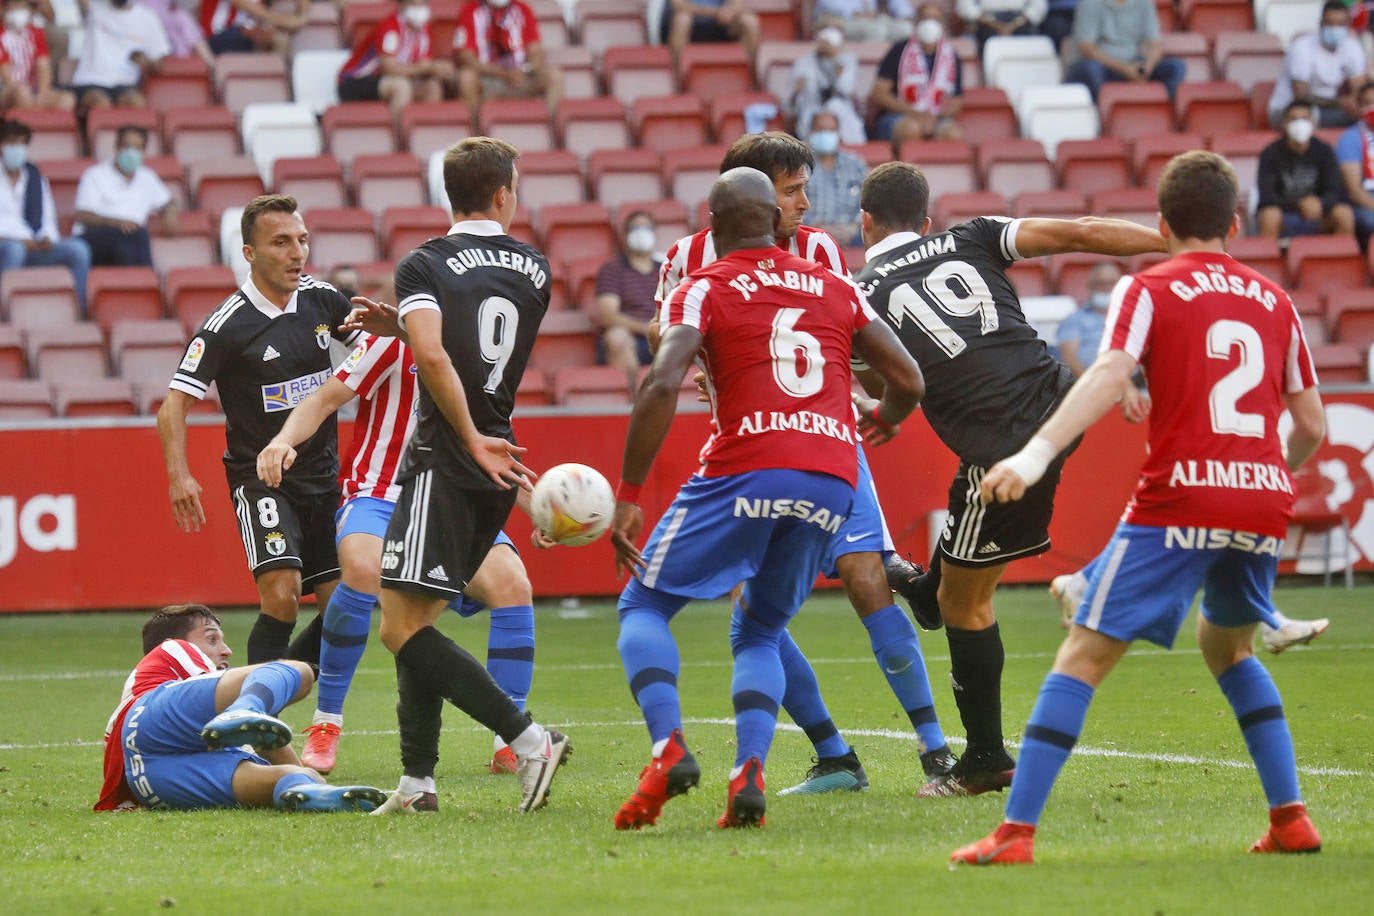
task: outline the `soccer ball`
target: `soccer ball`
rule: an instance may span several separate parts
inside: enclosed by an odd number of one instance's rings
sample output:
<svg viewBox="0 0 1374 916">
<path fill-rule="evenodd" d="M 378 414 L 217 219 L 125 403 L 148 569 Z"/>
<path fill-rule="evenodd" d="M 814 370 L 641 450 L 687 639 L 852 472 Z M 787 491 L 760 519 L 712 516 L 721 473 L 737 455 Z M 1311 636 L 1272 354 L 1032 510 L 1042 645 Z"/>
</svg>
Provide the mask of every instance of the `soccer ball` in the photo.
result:
<svg viewBox="0 0 1374 916">
<path fill-rule="evenodd" d="M 578 546 L 592 542 L 604 534 L 611 524 L 615 503 L 613 492 L 606 478 L 592 468 L 578 463 L 565 463 L 552 468 L 540 475 L 531 495 L 531 515 L 537 527 L 552 540 L 564 546 Z"/>
</svg>

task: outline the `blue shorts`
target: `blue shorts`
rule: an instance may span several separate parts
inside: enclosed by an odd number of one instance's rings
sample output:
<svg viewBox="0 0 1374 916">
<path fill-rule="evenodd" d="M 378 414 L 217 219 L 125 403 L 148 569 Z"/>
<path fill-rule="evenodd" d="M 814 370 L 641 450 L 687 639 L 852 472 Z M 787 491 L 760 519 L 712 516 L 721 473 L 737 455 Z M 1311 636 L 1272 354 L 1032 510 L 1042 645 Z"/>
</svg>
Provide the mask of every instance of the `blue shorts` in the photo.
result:
<svg viewBox="0 0 1374 916">
<path fill-rule="evenodd" d="M 879 503 L 875 485 L 863 448 L 858 447 L 858 473 L 853 504 L 849 515 L 827 547 L 821 566 L 822 574 L 829 579 L 838 579 L 837 564 L 839 557 L 852 553 L 867 552 L 887 553 L 894 549 Z"/>
<path fill-rule="evenodd" d="M 214 697 L 221 671 L 166 684 L 140 697 L 129 710 L 122 732 L 126 780 L 141 804 L 154 809 L 191 809 L 237 807 L 232 785 L 233 774 L 243 762 L 271 765 L 264 758 L 238 747 L 209 751 L 199 734 L 203 726 L 217 714 Z"/>
<path fill-rule="evenodd" d="M 378 497 L 357 496 L 345 502 L 336 513 L 336 544 L 348 535 L 362 533 L 384 539 L 390 518 L 394 511 L 395 503 Z M 484 604 L 460 595 L 447 606 L 464 617 L 469 617 L 485 609 Z M 504 544 L 519 553 L 514 543 L 505 532 L 500 531 L 492 547 Z"/>
<path fill-rule="evenodd" d="M 640 579 L 632 581 L 621 599 L 622 608 L 633 591 L 643 589 L 675 596 L 679 607 L 689 599 L 716 599 L 746 580 L 751 616 L 768 625 L 783 625 L 809 594 L 828 544 L 843 524 L 854 500 L 854 491 L 844 480 L 825 474 L 787 469 L 770 469 L 712 478 L 695 475 L 684 485 L 655 528 L 643 551 L 646 567 Z"/>
<path fill-rule="evenodd" d="M 1092 563 L 1088 588 L 1073 622 L 1124 642 L 1142 639 L 1170 649 L 1199 589 L 1203 592 L 1201 612 L 1210 623 L 1222 627 L 1236 627 L 1260 623 L 1277 624 L 1271 596 L 1282 540 L 1220 529 L 1141 526 L 1121 523 L 1101 555 Z"/>
</svg>

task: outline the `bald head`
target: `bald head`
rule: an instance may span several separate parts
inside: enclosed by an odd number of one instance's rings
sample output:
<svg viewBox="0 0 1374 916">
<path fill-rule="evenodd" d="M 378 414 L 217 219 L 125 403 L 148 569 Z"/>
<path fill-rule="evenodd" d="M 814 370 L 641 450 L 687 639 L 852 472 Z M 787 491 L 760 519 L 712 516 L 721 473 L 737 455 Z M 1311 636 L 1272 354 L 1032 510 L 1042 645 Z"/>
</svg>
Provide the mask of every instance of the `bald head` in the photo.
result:
<svg viewBox="0 0 1374 916">
<path fill-rule="evenodd" d="M 775 228 L 779 210 L 773 182 L 761 171 L 747 167 L 737 167 L 722 173 L 712 186 L 708 200 L 710 211 L 710 223 L 717 253 L 722 255 L 739 248 L 773 245 Z"/>
</svg>

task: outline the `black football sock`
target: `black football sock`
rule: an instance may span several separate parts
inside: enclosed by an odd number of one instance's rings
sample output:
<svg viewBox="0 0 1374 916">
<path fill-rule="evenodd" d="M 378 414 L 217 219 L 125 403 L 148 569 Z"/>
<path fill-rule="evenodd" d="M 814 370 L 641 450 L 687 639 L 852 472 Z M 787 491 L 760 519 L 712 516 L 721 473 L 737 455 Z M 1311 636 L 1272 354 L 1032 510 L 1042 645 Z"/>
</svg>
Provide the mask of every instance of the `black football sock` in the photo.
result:
<svg viewBox="0 0 1374 916">
<path fill-rule="evenodd" d="M 428 688 L 410 667 L 398 656 L 395 661 L 398 692 L 397 714 L 403 771 L 406 776 L 420 778 L 433 777 L 438 760 L 443 698 Z"/>
<path fill-rule="evenodd" d="M 966 756 L 973 758 L 986 754 L 993 755 L 1004 752 L 1001 718 L 1001 681 L 1005 657 L 998 624 L 994 623 L 991 627 L 981 630 L 969 630 L 945 627 L 951 658 L 951 677 L 954 695 L 967 738 Z"/>
<path fill-rule="evenodd" d="M 293 622 L 281 621 L 264 613 L 260 613 L 254 623 L 247 640 L 247 664 L 257 664 L 280 659 L 286 657 L 288 644 L 294 626 Z"/>
<path fill-rule="evenodd" d="M 287 658 L 306 662 L 312 666 L 318 677 L 323 621 L 323 613 L 319 613 L 292 641 L 287 649 Z"/>
<path fill-rule="evenodd" d="M 510 744 L 530 726 L 530 722 L 495 682 L 485 668 L 475 657 L 431 626 L 417 631 L 396 654 L 398 661 L 404 662 L 430 691 L 443 697 Z"/>
</svg>

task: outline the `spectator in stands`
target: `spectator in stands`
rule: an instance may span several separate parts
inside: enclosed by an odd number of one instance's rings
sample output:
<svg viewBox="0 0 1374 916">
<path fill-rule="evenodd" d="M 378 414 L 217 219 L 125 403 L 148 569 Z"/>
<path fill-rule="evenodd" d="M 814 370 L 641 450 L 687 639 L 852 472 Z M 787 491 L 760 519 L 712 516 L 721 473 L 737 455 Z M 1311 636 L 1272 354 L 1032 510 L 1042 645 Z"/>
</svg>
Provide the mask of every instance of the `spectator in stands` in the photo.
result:
<svg viewBox="0 0 1374 916">
<path fill-rule="evenodd" d="M 214 54 L 271 51 L 286 54 L 290 35 L 304 26 L 308 16 L 308 2 L 301 0 L 289 11 L 273 11 L 270 0 L 201 0 L 200 21 L 202 29 L 208 37 L 208 46 Z"/>
<path fill-rule="evenodd" d="M 657 288 L 660 263 L 653 255 L 656 244 L 656 225 L 651 213 L 640 210 L 628 213 L 624 221 L 624 254 L 603 265 L 598 272 L 595 287 L 596 311 L 603 330 L 598 349 L 598 361 L 624 371 L 632 398 L 635 392 L 640 367 L 653 362 L 646 331 L 656 312 L 655 292 Z"/>
<path fill-rule="evenodd" d="M 894 44 L 880 64 L 870 96 L 870 104 L 879 111 L 871 135 L 874 139 L 891 139 L 895 151 L 907 140 L 936 139 L 958 139 L 961 135 L 954 118 L 961 106 L 962 79 L 960 63 L 952 42 L 946 36 L 944 7 L 935 2 L 925 2 L 920 5 L 914 37 Z"/>
<path fill-rule="evenodd" d="M 1367 58 L 1361 39 L 1350 29 L 1350 14 L 1342 0 L 1330 0 L 1323 5 L 1318 32 L 1296 35 L 1288 46 L 1282 69 L 1270 100 L 1269 118 L 1272 126 L 1281 127 L 1285 121 L 1287 105 L 1295 99 L 1311 105 L 1317 127 L 1344 127 L 1355 123 L 1359 113 L 1355 105 L 1355 88 L 1366 79 Z"/>
<path fill-rule="evenodd" d="M 1047 13 L 1047 0 L 957 0 L 956 12 L 969 28 L 974 30 L 980 55 L 988 38 L 996 36 L 1027 35 L 1035 34 Z"/>
<path fill-rule="evenodd" d="M 63 265 L 72 273 L 79 306 L 84 316 L 87 275 L 92 261 L 86 241 L 78 238 L 61 238 L 58 231 L 56 208 L 49 184 L 36 165 L 28 160 L 28 148 L 33 133 L 28 126 L 16 120 L 0 121 L 0 272 L 21 267 Z"/>
<path fill-rule="evenodd" d="M 1118 264 L 1109 261 L 1096 264 L 1089 274 L 1087 299 L 1079 308 L 1060 323 L 1057 330 L 1057 344 L 1062 360 L 1077 376 L 1081 376 L 1096 358 L 1105 329 L 1106 317 L 1112 290 L 1123 274 Z"/>
<path fill-rule="evenodd" d="M 537 17 L 524 0 L 471 0 L 459 13 L 454 38 L 454 48 L 458 56 L 458 82 L 460 95 L 470 108 L 475 123 L 483 99 L 504 97 L 527 98 L 543 97 L 551 112 L 555 109 L 562 94 L 561 72 L 548 66 L 540 36 Z"/>
<path fill-rule="evenodd" d="M 74 233 L 81 236 L 90 248 L 92 264 L 96 266 L 152 266 L 151 242 L 147 224 L 150 214 L 161 213 L 161 233 L 174 237 L 178 229 L 178 213 L 170 191 L 154 171 L 143 164 L 148 142 L 148 133 L 143 127 L 125 126 L 118 129 L 114 159 L 93 165 L 83 173 L 77 188 Z"/>
<path fill-rule="evenodd" d="M 1073 35 L 1076 58 L 1066 77 L 1066 82 L 1078 82 L 1087 86 L 1095 100 L 1104 82 L 1125 81 L 1154 81 L 1163 83 L 1172 99 L 1185 75 L 1185 66 L 1180 59 L 1163 56 L 1160 40 L 1161 31 L 1153 0 L 1079 0 L 1075 14 Z"/>
<path fill-rule="evenodd" d="M 1333 148 L 1315 135 L 1314 109 L 1304 101 L 1289 102 L 1284 115 L 1283 135 L 1263 150 L 1258 161 L 1257 183 L 1258 197 L 1257 226 L 1259 235 L 1276 241 L 1296 235 L 1329 234 L 1354 236 L 1354 214 L 1347 197 L 1344 179 Z"/>
<path fill-rule="evenodd" d="M 127 0 L 82 0 L 86 11 L 84 41 L 72 82 L 80 112 L 84 113 L 96 108 L 121 107 L 143 107 L 147 104 L 141 88 L 145 75 L 156 71 L 158 61 L 171 52 L 170 44 L 157 14 L 146 7 Z"/>
<path fill-rule="evenodd" d="M 815 168 L 806 189 L 811 206 L 804 216 L 803 224 L 825 230 L 847 248 L 863 245 L 860 228 L 860 192 L 868 170 L 863 158 L 839 148 L 841 138 L 838 119 L 828 110 L 820 110 L 810 122 L 808 141 L 815 155 Z"/>
<path fill-rule="evenodd" d="M 1071 34 L 1078 0 L 1048 0 L 1046 14 L 1040 25 L 1039 33 L 1051 38 L 1055 45 L 1056 53 L 1062 53 L 1063 43 Z"/>
<path fill-rule="evenodd" d="M 430 26 L 431 11 L 428 0 L 401 0 L 397 13 L 378 23 L 359 43 L 340 71 L 339 80 L 339 96 L 342 101 L 386 101 L 398 122 L 402 110 L 413 101 L 442 101 L 445 84 L 454 83 L 456 71 L 449 59 L 434 59 Z"/>
<path fill-rule="evenodd" d="M 15 108 L 43 108 L 71 111 L 75 103 L 75 95 L 54 87 L 52 61 L 47 40 L 43 30 L 33 24 L 32 10 L 27 0 L 4 0 L 4 27 L 0 34 L 0 56 L 7 58 L 9 65 L 9 77 L 0 96 L 0 109 Z"/>
<path fill-rule="evenodd" d="M 797 59 L 791 70 L 792 93 L 789 112 L 799 130 L 810 124 L 817 113 L 823 110 L 831 113 L 838 119 L 841 142 L 847 145 L 861 144 L 867 141 L 863 120 L 855 108 L 854 95 L 858 71 L 857 57 L 853 53 L 842 51 L 844 34 L 835 26 L 827 26 L 818 33 L 814 51 Z"/>
<path fill-rule="evenodd" d="M 840 28 L 848 39 L 855 41 L 901 41 L 911 37 L 914 32 L 914 12 L 911 0 L 816 0 L 812 20 L 818 29 L 830 26 Z"/>
<path fill-rule="evenodd" d="M 1365 81 L 1358 90 L 1356 102 L 1361 118 L 1342 134 L 1335 147 L 1336 156 L 1344 179 L 1346 191 L 1354 211 L 1356 235 L 1361 246 L 1367 248 L 1370 237 L 1374 232 L 1374 81 Z"/>
<path fill-rule="evenodd" d="M 668 0 L 663 7 L 662 40 L 670 49 L 676 62 L 687 43 L 739 42 L 746 52 L 751 63 L 754 61 L 760 39 L 761 27 L 757 14 L 747 9 L 743 0 Z"/>
<path fill-rule="evenodd" d="M 206 40 L 206 34 L 200 23 L 190 10 L 178 5 L 174 0 L 138 0 L 157 14 L 168 36 L 172 57 L 184 57 L 197 56 L 213 69 L 214 56 Z"/>
<path fill-rule="evenodd" d="M 327 281 L 346 297 L 351 298 L 359 294 L 361 279 L 358 271 L 352 264 L 340 264 L 333 267 L 327 275 Z"/>
</svg>

